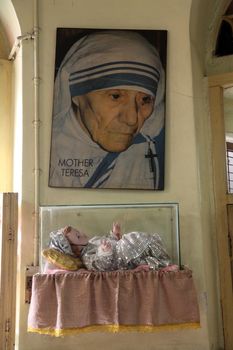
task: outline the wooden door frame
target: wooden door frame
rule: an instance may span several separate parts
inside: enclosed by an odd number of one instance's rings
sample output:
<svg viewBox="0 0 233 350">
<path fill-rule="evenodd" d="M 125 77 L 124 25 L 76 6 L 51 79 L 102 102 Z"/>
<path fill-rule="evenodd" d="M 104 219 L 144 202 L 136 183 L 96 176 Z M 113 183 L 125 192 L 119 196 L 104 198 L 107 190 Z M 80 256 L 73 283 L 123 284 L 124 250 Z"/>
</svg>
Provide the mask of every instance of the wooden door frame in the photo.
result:
<svg viewBox="0 0 233 350">
<path fill-rule="evenodd" d="M 212 167 L 213 173 L 214 195 L 215 219 L 217 245 L 218 253 L 219 273 L 221 300 L 224 334 L 225 350 L 233 350 L 233 295 L 232 286 L 231 263 L 229 253 L 227 204 L 233 204 L 233 194 L 227 194 L 227 186 L 225 137 L 224 113 L 223 96 L 223 89 L 227 87 L 233 86 L 233 72 L 224 74 L 212 76 L 208 78 L 209 86 L 209 95 L 210 117 L 211 125 L 212 149 Z"/>
<path fill-rule="evenodd" d="M 18 195 L 15 193 L 0 193 L 1 210 L 0 217 L 1 226 L 0 231 L 0 305 L 0 348 L 6 350 L 10 350 L 14 349 L 15 341 L 15 327 L 16 305 L 16 281 L 17 259 L 17 243 L 18 221 Z"/>
</svg>

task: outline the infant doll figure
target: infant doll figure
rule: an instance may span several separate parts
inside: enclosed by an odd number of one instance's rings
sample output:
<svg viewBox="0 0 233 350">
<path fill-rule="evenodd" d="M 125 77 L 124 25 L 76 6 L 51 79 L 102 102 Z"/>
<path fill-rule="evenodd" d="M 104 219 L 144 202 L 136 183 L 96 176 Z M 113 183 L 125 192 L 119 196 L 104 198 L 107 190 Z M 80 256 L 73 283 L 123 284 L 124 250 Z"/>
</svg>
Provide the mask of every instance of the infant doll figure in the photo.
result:
<svg viewBox="0 0 233 350">
<path fill-rule="evenodd" d="M 129 269 L 146 270 L 153 269 L 157 270 L 170 265 L 170 258 L 163 246 L 160 236 L 156 233 L 150 234 L 142 232 L 130 232 L 122 235 L 121 228 L 119 223 L 113 223 L 112 229 L 109 235 L 102 237 L 96 236 L 89 240 L 88 244 L 83 250 L 81 256 L 83 263 L 88 270 L 110 271 L 114 270 Z"/>
</svg>

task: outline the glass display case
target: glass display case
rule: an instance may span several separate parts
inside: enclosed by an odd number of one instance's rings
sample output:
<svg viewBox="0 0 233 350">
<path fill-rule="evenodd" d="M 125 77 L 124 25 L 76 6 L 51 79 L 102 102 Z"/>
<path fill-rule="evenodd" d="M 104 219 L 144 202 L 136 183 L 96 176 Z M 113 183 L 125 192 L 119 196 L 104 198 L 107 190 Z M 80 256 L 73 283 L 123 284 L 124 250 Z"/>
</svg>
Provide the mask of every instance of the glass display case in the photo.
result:
<svg viewBox="0 0 233 350">
<path fill-rule="evenodd" d="M 54 273 L 38 273 L 33 276 L 32 295 L 28 318 L 28 332 L 58 336 L 98 331 L 110 332 L 133 331 L 151 332 L 160 330 L 164 327 L 169 328 L 195 328 L 200 327 L 200 318 L 198 301 L 192 276 L 192 271 L 185 267 L 180 269 L 173 265 L 173 269 L 148 270 L 140 269 L 96 270 L 80 269 L 73 271 L 62 271 Z M 44 206 L 40 208 L 41 228 L 41 248 L 48 247 L 50 232 L 70 225 L 84 232 L 90 237 L 107 235 L 111 229 L 113 222 L 120 222 L 123 234 L 135 231 L 149 233 L 158 233 L 161 237 L 173 263 L 180 265 L 178 204 L 144 203 L 143 204 L 91 205 L 56 206 Z"/>
<path fill-rule="evenodd" d="M 123 234 L 134 231 L 150 233 L 158 233 L 163 241 L 164 245 L 174 264 L 181 265 L 179 237 L 179 208 L 177 203 L 140 203 L 136 204 L 110 204 L 74 205 L 40 206 L 40 232 L 41 236 L 40 245 L 41 250 L 48 247 L 50 238 L 49 233 L 68 225 L 72 226 L 83 232 L 89 237 L 106 235 L 110 232 L 113 222 L 118 222 L 121 226 Z M 43 260 L 41 257 L 41 266 L 43 266 Z"/>
</svg>

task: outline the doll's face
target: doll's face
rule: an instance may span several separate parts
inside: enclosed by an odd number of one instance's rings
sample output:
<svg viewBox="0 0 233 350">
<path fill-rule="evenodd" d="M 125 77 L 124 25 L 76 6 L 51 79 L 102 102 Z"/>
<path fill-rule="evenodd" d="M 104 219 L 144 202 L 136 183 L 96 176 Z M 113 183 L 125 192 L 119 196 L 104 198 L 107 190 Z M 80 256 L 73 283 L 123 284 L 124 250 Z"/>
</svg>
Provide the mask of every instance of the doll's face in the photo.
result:
<svg viewBox="0 0 233 350">
<path fill-rule="evenodd" d="M 72 252 L 78 256 L 79 256 L 82 249 L 87 245 L 88 241 L 88 239 L 86 235 L 85 234 L 70 226 L 66 226 L 63 231 L 65 236 L 69 242 L 71 246 Z"/>
</svg>

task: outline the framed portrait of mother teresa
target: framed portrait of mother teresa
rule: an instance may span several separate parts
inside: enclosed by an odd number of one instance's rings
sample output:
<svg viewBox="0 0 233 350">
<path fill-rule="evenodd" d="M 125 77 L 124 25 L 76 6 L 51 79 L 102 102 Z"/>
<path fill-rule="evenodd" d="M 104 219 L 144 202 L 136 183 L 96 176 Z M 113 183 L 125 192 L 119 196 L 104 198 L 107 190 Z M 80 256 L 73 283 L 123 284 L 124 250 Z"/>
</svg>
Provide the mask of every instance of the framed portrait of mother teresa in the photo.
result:
<svg viewBox="0 0 233 350">
<path fill-rule="evenodd" d="M 57 28 L 53 107 L 49 183 L 51 187 L 158 190 L 164 190 L 165 123 L 165 94 L 167 31 L 163 30 L 126 30 Z"/>
</svg>

